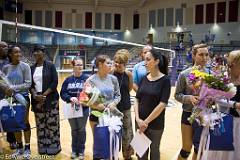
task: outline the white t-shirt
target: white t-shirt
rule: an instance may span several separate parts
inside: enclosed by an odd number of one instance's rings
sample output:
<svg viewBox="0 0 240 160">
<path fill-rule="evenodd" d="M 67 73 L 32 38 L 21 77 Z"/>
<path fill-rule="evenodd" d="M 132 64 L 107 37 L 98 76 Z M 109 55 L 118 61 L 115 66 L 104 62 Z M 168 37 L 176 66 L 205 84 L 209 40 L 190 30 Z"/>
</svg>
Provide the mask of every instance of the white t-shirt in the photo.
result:
<svg viewBox="0 0 240 160">
<path fill-rule="evenodd" d="M 37 92 L 42 92 L 42 74 L 43 66 L 39 66 L 41 67 L 36 67 L 35 71 L 33 75 L 33 80 L 35 84 L 36 93 Z"/>
</svg>

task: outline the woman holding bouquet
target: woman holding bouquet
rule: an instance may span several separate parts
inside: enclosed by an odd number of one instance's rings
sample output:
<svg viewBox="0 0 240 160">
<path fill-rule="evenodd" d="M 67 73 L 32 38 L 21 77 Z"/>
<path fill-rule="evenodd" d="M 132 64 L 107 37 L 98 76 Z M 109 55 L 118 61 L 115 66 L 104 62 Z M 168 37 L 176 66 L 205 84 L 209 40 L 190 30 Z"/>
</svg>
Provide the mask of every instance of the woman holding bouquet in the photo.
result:
<svg viewBox="0 0 240 160">
<path fill-rule="evenodd" d="M 139 88 L 136 94 L 136 100 L 134 106 L 136 121 L 137 128 L 139 129 L 139 132 L 144 132 L 148 138 L 152 141 L 150 148 L 150 160 L 160 160 L 160 150 L 159 152 L 161 138 L 163 133 L 164 127 L 165 112 L 165 108 L 168 102 L 170 95 L 171 87 L 171 83 L 169 77 L 167 76 L 168 72 L 168 61 L 166 57 L 156 50 L 152 49 L 146 53 L 145 57 L 145 61 L 146 67 L 149 72 L 150 73 L 143 77 L 140 83 Z M 148 160 L 148 151 L 142 157 L 137 159 L 144 160 Z"/>
<path fill-rule="evenodd" d="M 188 83 L 188 77 L 190 73 L 194 68 L 198 67 L 198 69 L 203 71 L 206 72 L 210 72 L 206 69 L 206 65 L 209 59 L 208 45 L 204 44 L 198 44 L 193 46 L 192 51 L 192 56 L 194 63 L 193 67 L 191 67 L 185 70 L 180 73 L 178 78 L 176 87 L 175 96 L 176 100 L 182 103 L 183 112 L 182 113 L 181 123 L 182 141 L 182 148 L 179 154 L 178 159 L 179 160 L 187 159 L 190 154 L 192 148 L 193 142 L 193 130 L 191 125 L 188 120 L 188 119 L 191 115 L 192 110 L 194 106 L 194 105 L 198 104 L 198 96 L 196 92 L 193 88 L 191 84 Z M 195 148 L 194 152 L 197 153 L 197 151 Z M 193 155 L 196 156 L 196 154 Z"/>
<path fill-rule="evenodd" d="M 95 61 L 95 64 L 98 69 L 97 73 L 94 74 L 87 79 L 86 84 L 89 84 L 99 89 L 100 91 L 100 95 L 104 96 L 106 100 L 104 103 L 94 103 L 94 104 L 90 106 L 92 110 L 97 110 L 101 112 L 106 108 L 109 108 L 110 110 L 114 110 L 119 102 L 121 98 L 119 86 L 117 78 L 114 75 L 110 74 L 112 67 L 112 62 L 108 55 L 98 55 Z M 97 117 L 92 114 L 90 114 L 90 123 L 92 130 L 93 136 L 94 134 L 94 129 L 95 127 L 98 123 L 98 117 Z M 93 160 L 101 159 L 101 157 L 97 157 L 93 154 Z"/>
<path fill-rule="evenodd" d="M 123 119 L 123 128 L 122 145 L 122 149 L 123 157 L 125 160 L 129 160 L 134 153 L 133 149 L 130 145 L 130 143 L 133 138 L 132 120 L 131 115 L 131 110 L 130 93 L 131 89 L 132 91 L 133 84 L 133 80 L 131 72 L 127 71 L 126 72 L 126 67 L 125 67 L 128 62 L 128 58 L 129 54 L 128 50 L 124 49 L 119 49 L 116 53 L 114 57 L 114 73 L 113 73 L 117 78 L 119 83 L 121 96 L 121 100 L 117 106 L 118 110 L 122 112 L 124 116 Z"/>
<path fill-rule="evenodd" d="M 240 110 L 240 50 L 236 50 L 229 53 L 227 61 L 228 63 L 228 70 L 231 81 L 236 87 L 237 91 L 235 95 L 230 101 L 221 99 L 216 101 L 216 102 L 219 106 L 223 108 L 230 107 L 230 112 L 229 112 L 233 117 L 233 129 L 232 127 L 233 135 L 233 144 L 231 140 L 229 143 L 224 145 L 232 145 L 234 146 L 234 150 L 229 150 L 231 151 L 226 150 L 210 151 L 208 153 L 208 158 L 212 160 L 240 160 Z M 230 127 L 224 126 L 225 128 L 229 128 Z M 223 139 L 216 139 L 220 141 Z"/>
<path fill-rule="evenodd" d="M 36 63 L 31 67 L 32 75 L 31 97 L 32 107 L 32 111 L 34 112 L 36 124 L 38 151 L 39 154 L 43 154 L 54 155 L 58 154 L 61 150 L 60 140 L 59 107 L 59 95 L 57 90 L 58 80 L 57 72 L 55 66 L 50 62 L 45 60 L 45 56 L 46 50 L 45 46 L 38 45 L 34 47 L 33 53 Z"/>
<path fill-rule="evenodd" d="M 3 71 L 5 75 L 6 75 L 10 82 L 12 84 L 8 90 L 8 94 L 11 95 L 18 93 L 22 95 L 26 102 L 26 109 L 25 120 L 26 128 L 24 131 L 25 146 L 23 150 L 22 136 L 22 132 L 14 132 L 17 143 L 17 147 L 16 151 L 12 154 L 12 158 L 18 158 L 21 154 L 25 158 L 29 158 L 29 157 L 31 153 L 30 148 L 30 144 L 31 130 L 29 122 L 29 106 L 30 101 L 29 96 L 29 89 L 31 85 L 31 73 L 30 66 L 27 64 L 21 61 L 21 49 L 17 46 L 10 46 L 8 49 L 8 56 L 10 64 L 8 64 L 3 67 Z"/>
<path fill-rule="evenodd" d="M 78 157 L 80 160 L 84 159 L 84 154 L 86 138 L 86 124 L 89 114 L 89 108 L 85 106 L 81 106 L 78 100 L 79 95 L 83 88 L 85 82 L 89 76 L 83 73 L 82 74 L 83 68 L 83 60 L 80 58 L 74 58 L 72 62 L 73 68 L 73 75 L 70 76 L 66 78 L 62 85 L 61 91 L 60 94 L 62 99 L 67 103 L 71 103 L 74 108 L 78 107 L 83 107 L 83 116 L 81 117 L 76 118 L 68 119 L 71 129 L 72 139 L 72 153 L 71 158 L 73 159 Z M 65 107 L 69 107 L 67 106 L 62 106 Z"/>
</svg>

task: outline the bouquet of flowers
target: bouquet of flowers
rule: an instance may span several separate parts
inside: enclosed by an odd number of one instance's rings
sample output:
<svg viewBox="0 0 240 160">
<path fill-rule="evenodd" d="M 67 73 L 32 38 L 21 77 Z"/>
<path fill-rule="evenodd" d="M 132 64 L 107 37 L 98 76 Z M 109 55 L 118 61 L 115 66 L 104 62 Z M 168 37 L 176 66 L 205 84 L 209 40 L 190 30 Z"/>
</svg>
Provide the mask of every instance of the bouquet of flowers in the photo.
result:
<svg viewBox="0 0 240 160">
<path fill-rule="evenodd" d="M 0 71 L 0 83 L 2 87 L 7 88 L 11 88 L 12 84 L 11 83 L 8 79 L 7 77 L 4 73 Z M 27 106 L 28 104 L 29 103 L 25 100 L 24 96 L 19 93 L 13 93 L 13 99 L 14 97 L 16 101 L 17 101 L 24 106 Z"/>
<path fill-rule="evenodd" d="M 101 103 L 105 103 L 106 102 L 106 98 L 102 95 L 101 94 L 99 89 L 92 85 L 88 83 L 86 83 L 81 93 L 80 91 L 79 99 L 80 103 L 85 105 L 90 106 L 96 103 L 97 104 Z M 111 114 L 122 118 L 123 117 L 123 113 L 121 112 L 116 108 L 115 107 L 112 111 L 111 109 Z M 92 111 L 91 113 L 97 117 L 101 117 L 103 114 L 102 112 L 96 111 Z"/>
<path fill-rule="evenodd" d="M 207 125 L 211 127 L 209 128 L 213 128 L 216 123 L 214 122 L 219 120 L 221 117 L 216 118 L 214 115 L 214 119 L 216 120 L 206 118 L 210 116 L 205 116 L 211 114 L 215 108 L 212 104 L 215 100 L 220 99 L 225 99 L 230 100 L 236 93 L 236 87 L 231 83 L 230 82 L 226 74 L 222 72 L 223 73 L 213 74 L 208 74 L 204 72 L 199 71 L 196 67 L 195 69 L 193 69 L 188 78 L 191 86 L 192 84 L 194 91 L 194 92 L 198 92 L 199 97 L 199 101 L 198 105 L 194 107 L 191 117 L 188 119 L 191 124 L 195 120 L 201 124 L 201 125 L 205 126 Z"/>
<path fill-rule="evenodd" d="M 80 103 L 88 106 L 93 105 L 95 103 L 104 103 L 106 100 L 104 96 L 102 95 L 101 95 L 100 91 L 97 87 L 90 85 L 92 84 L 86 83 L 83 90 L 82 91 L 79 96 L 79 99 Z"/>
<path fill-rule="evenodd" d="M 232 147 L 232 134 L 230 126 L 231 122 L 226 114 L 220 112 L 220 106 L 216 105 L 213 105 L 213 102 L 221 100 L 229 101 L 236 93 L 236 87 L 230 82 L 225 70 L 221 69 L 217 71 L 212 72 L 212 74 L 208 74 L 199 70 L 196 68 L 191 71 L 188 77 L 189 82 L 195 94 L 199 96 L 199 102 L 193 109 L 192 114 L 188 119 L 191 124 L 195 121 L 200 125 L 203 126 L 201 133 L 199 144 L 198 151 L 197 159 L 208 159 L 208 151 L 210 150 L 210 146 L 220 148 L 224 150 L 225 148 Z M 223 143 L 224 142 L 227 144 L 223 145 Z"/>
</svg>

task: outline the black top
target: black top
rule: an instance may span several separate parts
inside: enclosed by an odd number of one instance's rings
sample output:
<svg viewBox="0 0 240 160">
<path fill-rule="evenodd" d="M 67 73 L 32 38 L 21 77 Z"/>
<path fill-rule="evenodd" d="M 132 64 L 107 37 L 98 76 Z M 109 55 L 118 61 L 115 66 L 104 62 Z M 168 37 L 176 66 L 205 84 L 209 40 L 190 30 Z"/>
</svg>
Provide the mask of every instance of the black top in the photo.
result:
<svg viewBox="0 0 240 160">
<path fill-rule="evenodd" d="M 145 120 L 151 113 L 160 102 L 166 103 L 167 105 L 170 96 L 171 88 L 170 80 L 168 76 L 164 75 L 164 76 L 157 80 L 153 81 L 149 81 L 146 76 L 141 80 L 138 91 L 137 90 L 136 98 L 138 99 L 139 105 L 139 109 L 138 107 L 139 113 L 139 117 L 143 120 Z M 164 125 L 165 109 L 164 109 L 158 117 L 148 124 L 149 128 L 159 130 L 164 129 Z"/>
<path fill-rule="evenodd" d="M 117 77 L 120 89 L 121 96 L 121 100 L 118 104 L 117 107 L 121 112 L 125 110 L 129 110 L 131 107 L 130 97 L 129 88 L 129 78 L 127 74 L 125 73 L 127 72 L 121 73 L 114 72 L 114 75 Z"/>
<path fill-rule="evenodd" d="M 59 95 L 57 89 L 58 81 L 58 77 L 56 69 L 53 63 L 52 63 L 48 61 L 44 61 L 43 65 L 42 76 L 42 93 L 43 93 L 49 88 L 51 88 L 52 92 L 48 95 L 47 95 L 44 106 L 43 110 L 39 111 L 36 107 L 37 102 L 31 97 L 32 106 L 32 110 L 35 112 L 46 112 L 52 109 L 57 104 L 59 99 Z M 32 80 L 32 84 L 31 88 L 35 88 L 35 84 L 33 80 L 33 77 L 37 64 L 34 64 L 31 68 Z"/>
<path fill-rule="evenodd" d="M 236 94 L 231 100 L 238 102 L 240 102 L 240 85 L 237 85 L 239 86 L 235 86 L 237 87 L 237 91 Z M 230 109 L 230 114 L 234 116 L 235 117 L 240 117 L 240 116 L 236 110 L 237 109 L 231 108 Z"/>
</svg>

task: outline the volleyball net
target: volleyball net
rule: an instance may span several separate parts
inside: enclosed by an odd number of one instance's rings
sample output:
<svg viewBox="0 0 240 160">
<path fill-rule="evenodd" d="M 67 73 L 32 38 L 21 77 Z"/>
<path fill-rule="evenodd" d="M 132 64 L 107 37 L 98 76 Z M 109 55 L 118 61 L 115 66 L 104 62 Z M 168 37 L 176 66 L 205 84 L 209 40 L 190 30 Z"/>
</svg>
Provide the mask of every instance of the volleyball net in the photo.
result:
<svg viewBox="0 0 240 160">
<path fill-rule="evenodd" d="M 8 21 L 0 20 L 0 39 L 9 43 L 10 44 L 17 44 L 21 47 L 23 54 L 24 61 L 31 64 L 34 61 L 32 55 L 33 47 L 37 44 L 41 44 L 46 46 L 47 50 L 47 56 L 49 60 L 53 61 L 57 69 L 62 71 L 67 70 L 71 68 L 71 62 L 74 57 L 79 56 L 84 60 L 85 68 L 86 69 L 91 67 L 91 62 L 97 55 L 102 54 L 107 54 L 112 58 L 118 49 L 126 49 L 129 51 L 130 55 L 129 63 L 127 67 L 131 68 L 140 60 L 138 56 L 145 44 L 143 44 L 125 41 L 122 40 L 124 35 L 124 32 L 109 32 L 89 30 L 84 31 L 70 30 L 63 30 L 31 25 L 24 24 Z M 173 66 L 172 65 L 172 61 L 175 57 L 175 51 L 170 49 L 153 46 L 153 48 L 161 51 L 161 53 L 168 57 L 169 61 L 169 67 Z"/>
</svg>

